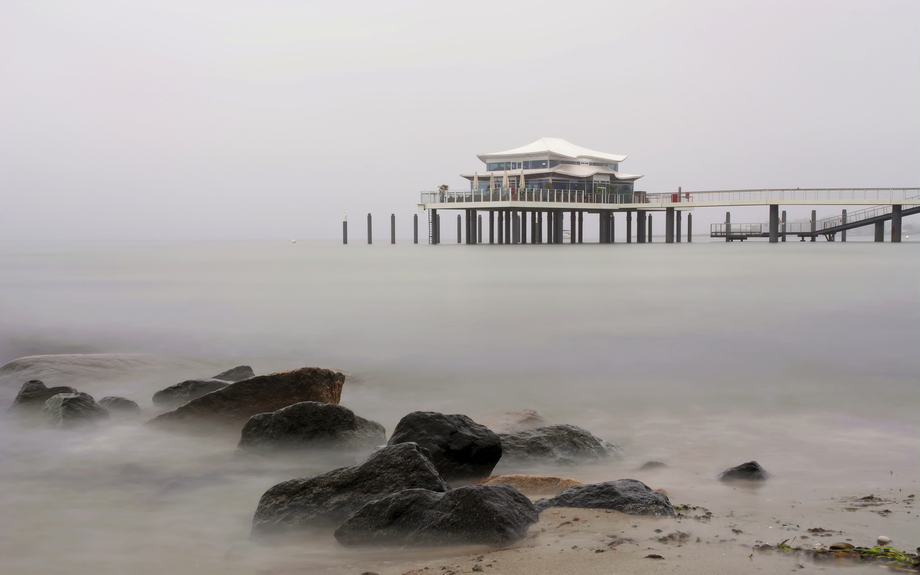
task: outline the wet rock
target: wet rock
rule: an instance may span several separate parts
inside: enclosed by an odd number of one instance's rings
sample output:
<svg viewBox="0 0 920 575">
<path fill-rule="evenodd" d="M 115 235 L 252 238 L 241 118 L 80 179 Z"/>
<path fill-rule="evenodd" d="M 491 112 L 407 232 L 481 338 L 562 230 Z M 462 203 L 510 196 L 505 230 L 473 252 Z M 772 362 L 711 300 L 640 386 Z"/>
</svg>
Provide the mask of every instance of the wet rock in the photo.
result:
<svg viewBox="0 0 920 575">
<path fill-rule="evenodd" d="M 879 536 L 877 539 L 877 544 L 881 546 L 885 546 L 890 544 L 892 542 L 891 538 L 890 538 L 886 536 Z"/>
<path fill-rule="evenodd" d="M 477 484 L 488 485 L 493 485 L 504 484 L 512 486 L 524 494 L 529 496 L 544 495 L 555 495 L 568 488 L 579 485 L 583 485 L 583 483 L 575 479 L 555 477 L 528 475 L 500 475 L 498 476 L 491 476 L 477 482 Z"/>
<path fill-rule="evenodd" d="M 340 405 L 314 402 L 300 402 L 275 411 L 252 416 L 243 428 L 238 448 L 249 450 L 279 449 L 286 450 L 332 449 L 357 451 L 370 449 L 386 443 L 385 428 L 378 423 L 357 416 L 349 409 Z"/>
<path fill-rule="evenodd" d="M 640 481 L 632 479 L 622 479 L 613 481 L 572 487 L 552 498 L 538 500 L 535 504 L 539 511 L 552 507 L 564 507 L 614 510 L 631 515 L 675 516 L 675 511 L 667 496 L 656 492 Z"/>
<path fill-rule="evenodd" d="M 404 416 L 397 425 L 387 445 L 393 445 L 406 442 L 415 442 L 429 451 L 433 462 L 444 479 L 453 482 L 475 481 L 489 476 L 503 454 L 502 445 L 498 435 L 464 415 L 449 415 L 433 412 L 423 412 L 417 411 Z"/>
<path fill-rule="evenodd" d="M 486 426 L 498 433 L 503 433 L 522 430 L 533 429 L 550 425 L 550 422 L 538 414 L 535 410 L 527 409 L 513 412 L 508 412 L 497 417 L 494 417 L 484 422 Z"/>
<path fill-rule="evenodd" d="M 108 411 L 97 403 L 88 393 L 62 393 L 49 398 L 45 403 L 42 409 L 42 417 L 54 427 L 69 428 L 92 423 L 107 419 L 109 415 Z"/>
<path fill-rule="evenodd" d="M 855 546 L 853 544 L 845 542 L 838 542 L 829 546 L 829 550 L 848 550 L 855 549 Z"/>
<path fill-rule="evenodd" d="M 184 404 L 191 400 L 202 396 L 213 391 L 224 388 L 230 385 L 227 381 L 215 379 L 195 379 L 181 382 L 157 392 L 153 395 L 152 400 L 155 405 L 165 408 L 174 408 Z"/>
<path fill-rule="evenodd" d="M 669 466 L 661 462 L 655 461 L 648 461 L 639 468 L 639 470 L 652 470 L 666 468 Z"/>
<path fill-rule="evenodd" d="M 237 382 L 189 401 L 175 409 L 150 420 L 150 424 L 165 428 L 186 428 L 197 425 L 217 425 L 241 428 L 255 414 L 272 412 L 287 406 L 306 401 L 338 404 L 345 378 L 341 373 L 319 368 L 302 368 L 292 371 L 254 377 Z"/>
<path fill-rule="evenodd" d="M 252 522 L 252 536 L 256 538 L 319 527 L 334 527 L 370 501 L 404 490 L 416 488 L 441 492 L 451 489 L 439 475 L 426 450 L 415 443 L 403 443 L 384 447 L 371 454 L 366 461 L 358 465 L 337 469 L 314 477 L 290 480 L 273 486 L 261 497 Z"/>
<path fill-rule="evenodd" d="M 500 434 L 503 452 L 503 463 L 520 464 L 539 464 L 572 465 L 604 461 L 612 457 L 619 457 L 623 452 L 618 445 L 599 439 L 586 430 L 576 426 L 567 424 L 558 424 L 540 428 Z"/>
<path fill-rule="evenodd" d="M 137 403 L 124 397 L 114 396 L 108 396 L 100 399 L 97 403 L 104 408 L 111 414 L 115 414 L 130 415 L 139 414 L 141 410 Z"/>
<path fill-rule="evenodd" d="M 36 413 L 41 411 L 46 401 L 56 395 L 64 393 L 71 394 L 75 394 L 80 393 L 72 387 L 62 386 L 49 388 L 40 380 L 29 380 L 23 384 L 8 411 L 22 413 L 31 412 Z"/>
<path fill-rule="evenodd" d="M 255 376 L 254 372 L 250 366 L 241 365 L 222 372 L 210 378 L 230 382 L 238 382 Z"/>
<path fill-rule="evenodd" d="M 771 475 L 755 461 L 751 461 L 728 469 L 724 471 L 719 475 L 719 479 L 723 481 L 735 481 L 739 480 L 754 481 L 764 481 Z"/>
<path fill-rule="evenodd" d="M 422 489 L 405 490 L 368 503 L 345 521 L 335 532 L 336 539 L 345 546 L 410 546 L 485 545 L 501 547 L 524 538 L 530 525 L 538 521 L 538 513 L 529 499 L 509 485 L 470 485 L 445 492 L 435 492 Z"/>
</svg>

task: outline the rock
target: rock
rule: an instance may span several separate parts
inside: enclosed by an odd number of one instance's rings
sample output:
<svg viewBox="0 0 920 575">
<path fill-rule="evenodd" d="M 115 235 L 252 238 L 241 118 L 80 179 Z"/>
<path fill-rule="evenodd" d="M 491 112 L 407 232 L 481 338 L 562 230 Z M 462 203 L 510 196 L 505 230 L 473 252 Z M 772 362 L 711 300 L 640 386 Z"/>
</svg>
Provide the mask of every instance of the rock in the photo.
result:
<svg viewBox="0 0 920 575">
<path fill-rule="evenodd" d="M 639 470 L 652 470 L 656 469 L 667 468 L 668 466 L 662 462 L 654 461 L 648 461 L 639 468 Z"/>
<path fill-rule="evenodd" d="M 224 388 L 230 385 L 227 381 L 215 379 L 196 379 L 184 381 L 171 386 L 155 393 L 152 399 L 153 403 L 158 406 L 168 408 L 174 408 L 184 404 L 191 400 L 202 396 L 213 391 Z"/>
<path fill-rule="evenodd" d="M 382 447 L 370 455 L 366 461 L 358 465 L 338 469 L 313 477 L 290 480 L 273 486 L 260 499 L 252 524 L 252 536 L 257 538 L 292 531 L 300 531 L 316 527 L 334 527 L 370 501 L 407 489 L 417 488 L 441 492 L 451 489 L 439 475 L 426 450 L 414 442 Z"/>
<path fill-rule="evenodd" d="M 229 369 L 214 376 L 210 379 L 215 379 L 230 382 L 238 382 L 255 376 L 254 372 L 250 366 L 242 365 Z"/>
<path fill-rule="evenodd" d="M 571 465 L 604 461 L 612 457 L 619 457 L 623 451 L 618 445 L 607 442 L 594 436 L 589 432 L 577 426 L 565 424 L 558 424 L 534 429 L 500 434 L 503 452 L 503 463 Z"/>
<path fill-rule="evenodd" d="M 535 504 L 540 512 L 550 507 L 563 507 L 616 510 L 629 515 L 675 516 L 675 511 L 667 496 L 656 492 L 640 481 L 632 479 L 622 479 L 613 481 L 572 487 L 549 499 L 540 499 Z"/>
<path fill-rule="evenodd" d="M 892 540 L 889 537 L 885 536 L 879 536 L 877 539 L 877 544 L 881 546 L 886 546 L 890 544 Z"/>
<path fill-rule="evenodd" d="M 369 450 L 387 442 L 384 426 L 357 416 L 349 409 L 339 405 L 311 401 L 294 404 L 273 412 L 253 415 L 243 428 L 238 447 L 246 450 L 267 449 L 296 450 L 322 449 Z"/>
<path fill-rule="evenodd" d="M 49 398 L 45 403 L 42 409 L 42 416 L 54 427 L 70 428 L 99 421 L 109 417 L 108 411 L 97 403 L 91 396 L 85 393 L 62 393 Z"/>
<path fill-rule="evenodd" d="M 513 412 L 509 412 L 485 422 L 486 426 L 498 433 L 503 433 L 521 430 L 534 429 L 550 425 L 550 422 L 541 416 L 534 410 L 527 409 Z"/>
<path fill-rule="evenodd" d="M 500 475 L 498 476 L 491 476 L 477 482 L 477 484 L 488 485 L 492 485 L 503 484 L 510 485 L 518 490 L 522 493 L 529 496 L 544 495 L 555 495 L 568 488 L 584 484 L 578 480 L 567 478 L 527 475 Z"/>
<path fill-rule="evenodd" d="M 728 469 L 724 471 L 719 475 L 719 479 L 723 481 L 734 481 L 738 480 L 757 481 L 764 481 L 771 475 L 755 461 L 751 461 Z"/>
<path fill-rule="evenodd" d="M 198 424 L 242 427 L 252 415 L 275 411 L 292 404 L 308 401 L 338 404 L 345 378 L 341 373 L 325 369 L 308 367 L 286 372 L 254 377 L 237 382 L 189 401 L 170 412 L 165 413 L 147 422 L 153 425 L 166 428 L 187 427 Z"/>
<path fill-rule="evenodd" d="M 48 388 L 41 380 L 29 380 L 23 384 L 9 409 L 11 411 L 23 413 L 26 412 L 39 412 L 43 407 L 46 401 L 52 397 L 59 394 L 76 394 L 80 392 L 71 387 L 64 386 Z"/>
<path fill-rule="evenodd" d="M 405 490 L 368 503 L 345 521 L 334 533 L 336 539 L 345 546 L 410 546 L 485 545 L 500 548 L 526 537 L 529 526 L 539 520 L 537 510 L 528 498 L 509 485 L 469 485 L 446 492 L 435 492 L 422 489 Z"/>
<path fill-rule="evenodd" d="M 416 411 L 404 416 L 397 425 L 387 445 L 409 442 L 415 442 L 429 451 L 433 462 L 444 479 L 453 482 L 470 482 L 489 476 L 503 454 L 502 445 L 498 435 L 464 415 L 446 415 L 441 413 Z"/>
<path fill-rule="evenodd" d="M 848 550 L 855 549 L 855 546 L 853 544 L 845 542 L 838 542 L 829 546 L 829 550 Z"/>
<path fill-rule="evenodd" d="M 114 396 L 102 397 L 98 402 L 98 404 L 107 410 L 111 414 L 119 414 L 128 415 L 139 414 L 141 410 L 137 403 L 131 400 L 122 397 Z"/>
</svg>

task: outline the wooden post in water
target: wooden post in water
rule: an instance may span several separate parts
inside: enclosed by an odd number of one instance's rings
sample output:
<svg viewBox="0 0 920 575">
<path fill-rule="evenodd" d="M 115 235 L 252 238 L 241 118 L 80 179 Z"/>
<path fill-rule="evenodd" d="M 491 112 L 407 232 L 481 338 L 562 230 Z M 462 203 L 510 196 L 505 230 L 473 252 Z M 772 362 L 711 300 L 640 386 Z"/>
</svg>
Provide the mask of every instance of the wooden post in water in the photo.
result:
<svg viewBox="0 0 920 575">
<path fill-rule="evenodd" d="M 782 223 L 782 231 L 781 240 L 782 242 L 786 242 L 786 212 L 785 209 L 782 213 L 781 221 Z"/>
<path fill-rule="evenodd" d="M 841 221 L 842 225 L 847 223 L 847 210 L 843 208 L 842 212 Z M 845 229 L 841 231 L 841 240 L 842 242 L 846 242 L 847 233 Z"/>
<path fill-rule="evenodd" d="M 816 229 L 816 210 L 812 210 L 811 219 L 811 223 L 810 227 L 812 234 L 811 238 L 811 242 L 816 242 L 816 233 L 815 235 Z"/>
<path fill-rule="evenodd" d="M 395 214 L 391 214 L 391 244 L 395 244 Z"/>
<path fill-rule="evenodd" d="M 725 220 L 725 224 L 726 242 L 730 242 L 731 230 L 731 223 L 730 212 L 726 212 Z"/>
<path fill-rule="evenodd" d="M 647 241 L 648 243 L 652 243 L 653 233 L 652 222 L 653 224 L 652 214 L 648 214 L 647 233 Z"/>
<path fill-rule="evenodd" d="M 688 214 L 687 221 L 687 242 L 690 243 L 692 242 L 692 214 Z"/>
<path fill-rule="evenodd" d="M 370 213 L 368 213 L 367 218 L 367 242 L 369 245 L 372 244 L 372 217 Z"/>
<path fill-rule="evenodd" d="M 461 216 L 459 213 L 457 216 L 457 244 L 461 243 Z"/>
<path fill-rule="evenodd" d="M 414 244 L 418 244 L 418 214 L 414 214 L 414 234 L 413 238 L 414 240 Z"/>
<path fill-rule="evenodd" d="M 347 245 L 347 213 L 343 213 L 343 245 Z"/>
</svg>

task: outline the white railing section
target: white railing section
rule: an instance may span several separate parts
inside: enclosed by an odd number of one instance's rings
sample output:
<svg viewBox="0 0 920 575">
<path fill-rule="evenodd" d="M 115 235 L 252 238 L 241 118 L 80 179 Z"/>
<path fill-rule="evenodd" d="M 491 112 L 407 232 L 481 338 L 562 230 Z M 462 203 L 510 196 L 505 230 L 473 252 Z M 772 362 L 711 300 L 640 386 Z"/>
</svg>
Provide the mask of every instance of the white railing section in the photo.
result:
<svg viewBox="0 0 920 575">
<path fill-rule="evenodd" d="M 490 190 L 451 190 L 421 193 L 421 204 L 449 204 L 473 202 L 539 202 L 605 204 L 654 204 L 658 206 L 681 203 L 771 202 L 777 203 L 793 201 L 832 201 L 836 202 L 857 201 L 878 201 L 883 202 L 912 200 L 920 205 L 920 188 L 825 188 L 803 189 L 761 189 L 683 192 L 643 192 L 619 193 L 612 191 L 589 192 L 568 190 L 503 188 Z"/>
</svg>

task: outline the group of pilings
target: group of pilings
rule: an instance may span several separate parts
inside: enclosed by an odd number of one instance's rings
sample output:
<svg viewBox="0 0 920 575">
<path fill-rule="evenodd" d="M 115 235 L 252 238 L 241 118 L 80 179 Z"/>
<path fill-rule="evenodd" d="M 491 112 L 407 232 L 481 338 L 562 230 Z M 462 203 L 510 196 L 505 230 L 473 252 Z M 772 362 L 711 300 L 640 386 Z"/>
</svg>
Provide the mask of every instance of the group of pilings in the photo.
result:
<svg viewBox="0 0 920 575">
<path fill-rule="evenodd" d="M 564 243 L 564 223 L 567 216 L 569 220 L 569 244 L 584 243 L 584 211 L 559 209 L 537 210 L 497 209 L 488 211 L 487 220 L 488 231 L 487 244 Z M 483 216 L 477 209 L 464 209 L 465 217 L 457 214 L 457 243 L 475 244 L 484 243 L 483 232 Z M 665 211 L 666 225 L 665 243 L 681 242 L 682 213 L 668 207 Z M 599 210 L 599 243 L 614 243 L 615 233 L 615 210 Z M 635 210 L 636 224 L 635 242 L 640 243 L 652 243 L 652 214 Z M 441 219 L 437 209 L 430 209 L 430 240 L 433 245 L 441 243 Z M 626 243 L 633 243 L 633 211 L 626 211 Z M 692 241 L 692 215 L 687 214 L 687 242 Z"/>
<path fill-rule="evenodd" d="M 781 241 L 786 242 L 786 212 L 782 211 L 781 219 L 779 205 L 769 205 L 769 242 L 774 243 Z M 890 239 L 891 243 L 901 243 L 902 218 L 903 206 L 898 204 L 892 205 Z M 812 242 L 816 241 L 817 235 L 831 235 L 828 239 L 832 241 L 832 234 L 836 233 L 817 229 L 816 210 L 812 210 L 810 232 L 807 234 Z M 884 235 L 885 220 L 879 220 L 867 225 L 874 225 L 874 242 L 884 242 Z M 847 210 L 843 209 L 841 215 L 841 225 L 847 225 Z M 726 212 L 726 238 L 729 236 L 730 215 Z M 846 228 L 840 231 L 841 241 L 846 242 Z M 800 233 L 794 235 L 801 235 L 804 242 L 804 235 Z M 781 223 L 783 232 L 779 232 Z"/>
</svg>

